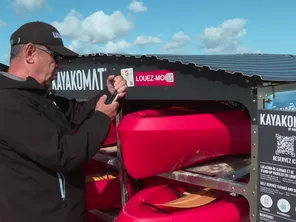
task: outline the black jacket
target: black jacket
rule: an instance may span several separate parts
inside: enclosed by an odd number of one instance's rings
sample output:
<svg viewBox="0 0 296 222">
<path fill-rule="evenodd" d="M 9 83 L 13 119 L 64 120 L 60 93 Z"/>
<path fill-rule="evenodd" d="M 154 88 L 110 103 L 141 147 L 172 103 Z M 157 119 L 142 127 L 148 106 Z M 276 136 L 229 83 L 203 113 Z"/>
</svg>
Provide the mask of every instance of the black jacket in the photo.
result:
<svg viewBox="0 0 296 222">
<path fill-rule="evenodd" d="M 83 165 L 89 161 L 98 151 L 108 134 L 111 121 L 109 117 L 103 113 L 94 111 L 96 102 L 103 93 L 109 95 L 105 89 L 97 96 L 86 103 L 77 103 L 76 101 L 50 95 L 46 89 L 36 82 L 33 78 L 28 78 L 26 82 L 12 79 L 0 74 L 0 222 L 85 222 L 85 179 L 83 169 Z"/>
</svg>

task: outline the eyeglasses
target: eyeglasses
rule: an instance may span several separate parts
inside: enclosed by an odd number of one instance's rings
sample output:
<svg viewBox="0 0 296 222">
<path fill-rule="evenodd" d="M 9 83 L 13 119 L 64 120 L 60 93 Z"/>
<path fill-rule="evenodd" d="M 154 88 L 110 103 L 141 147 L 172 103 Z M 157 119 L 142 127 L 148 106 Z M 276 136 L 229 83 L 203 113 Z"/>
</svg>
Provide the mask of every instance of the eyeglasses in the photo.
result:
<svg viewBox="0 0 296 222">
<path fill-rule="evenodd" d="M 48 54 L 56 61 L 60 60 L 62 58 L 60 56 L 51 51 L 41 48 L 37 46 L 34 47 L 42 51 L 47 53 Z"/>
</svg>

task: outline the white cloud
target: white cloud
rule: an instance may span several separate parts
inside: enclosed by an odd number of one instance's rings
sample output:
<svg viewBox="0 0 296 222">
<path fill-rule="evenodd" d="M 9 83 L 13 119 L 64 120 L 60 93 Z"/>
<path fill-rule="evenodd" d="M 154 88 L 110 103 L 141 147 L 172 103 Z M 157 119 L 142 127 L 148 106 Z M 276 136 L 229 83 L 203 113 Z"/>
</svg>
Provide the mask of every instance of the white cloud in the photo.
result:
<svg viewBox="0 0 296 222">
<path fill-rule="evenodd" d="M 124 16 L 120 11 L 116 11 L 110 15 L 106 14 L 102 11 L 98 11 L 94 13 L 83 19 L 81 15 L 74 10 L 73 10 L 65 17 L 63 22 L 58 22 L 56 21 L 51 24 L 59 30 L 63 37 L 70 38 L 70 39 L 93 44 L 98 44 L 107 42 L 112 41 L 118 37 L 127 36 L 134 27 L 133 23 Z"/>
<path fill-rule="evenodd" d="M 16 13 L 19 14 L 24 14 L 31 11 L 47 7 L 47 0 L 11 0 L 12 2 L 12 6 L 13 6 Z"/>
<path fill-rule="evenodd" d="M 0 19 L 0 27 L 3 27 L 8 25 L 4 22 L 4 21 Z"/>
<path fill-rule="evenodd" d="M 180 32 L 174 34 L 172 37 L 171 41 L 165 44 L 164 46 L 164 50 L 168 52 L 175 53 L 177 53 L 183 51 L 185 46 L 189 44 L 191 42 L 191 38 L 187 35 L 184 33 L 180 31 Z"/>
<path fill-rule="evenodd" d="M 81 54 L 87 54 L 103 52 L 106 53 L 120 53 L 131 47 L 132 44 L 125 41 L 116 41 L 117 38 L 126 36 L 132 31 L 134 27 L 133 22 L 123 15 L 120 11 L 116 11 L 110 15 L 106 14 L 102 11 L 97 11 L 90 15 L 85 18 L 80 14 L 74 10 L 71 10 L 69 14 L 66 16 L 62 22 L 55 21 L 51 24 L 58 29 L 64 38 L 69 38 L 71 41 L 69 48 Z"/>
<path fill-rule="evenodd" d="M 83 54 L 102 53 L 126 53 L 126 50 L 130 48 L 133 45 L 123 40 L 115 42 L 113 41 L 109 41 L 107 44 L 103 45 L 94 44 L 73 40 L 69 47 L 72 50 L 79 53 L 79 54 Z"/>
<path fill-rule="evenodd" d="M 121 53 L 126 52 L 126 50 L 130 48 L 133 45 L 131 44 L 126 41 L 122 40 L 123 41 L 113 42 L 111 41 L 106 44 L 103 48 L 103 52 L 108 53 Z"/>
<path fill-rule="evenodd" d="M 137 45 L 142 45 L 140 46 L 151 44 L 158 44 L 162 43 L 162 41 L 159 37 L 149 36 L 138 36 L 135 41 L 134 44 Z"/>
<path fill-rule="evenodd" d="M 85 42 L 82 42 L 77 40 L 73 40 L 69 46 L 68 47 L 72 50 L 80 54 L 88 54 L 97 53 L 101 51 L 101 47 L 98 45 Z"/>
<path fill-rule="evenodd" d="M 84 42 L 79 40 L 73 40 L 69 46 L 69 48 L 81 54 L 85 54 L 100 53 L 98 52 L 105 53 L 128 53 L 128 50 L 132 48 L 134 46 L 144 46 L 154 44 L 158 44 L 162 43 L 162 40 L 158 37 L 151 36 L 147 36 L 141 35 L 143 36 L 138 36 L 133 43 L 131 43 L 125 40 L 113 41 L 109 41 L 105 44 L 97 44 L 88 42 Z"/>
<path fill-rule="evenodd" d="M 172 40 L 176 42 L 181 42 L 183 43 L 191 41 L 191 38 L 187 35 L 182 32 L 177 32 L 179 33 L 175 33 L 172 37 Z"/>
<path fill-rule="evenodd" d="M 145 6 L 143 2 L 135 0 L 132 0 L 132 1 L 128 7 L 129 10 L 135 13 L 143 12 L 148 10 L 147 6 Z"/>
<path fill-rule="evenodd" d="M 225 21 L 220 25 L 216 27 L 211 27 L 205 28 L 200 38 L 201 39 L 202 47 L 205 52 L 214 53 L 239 53 L 245 50 L 240 45 L 241 39 L 245 36 L 246 32 L 245 26 L 247 22 L 245 19 L 230 19 Z"/>
</svg>

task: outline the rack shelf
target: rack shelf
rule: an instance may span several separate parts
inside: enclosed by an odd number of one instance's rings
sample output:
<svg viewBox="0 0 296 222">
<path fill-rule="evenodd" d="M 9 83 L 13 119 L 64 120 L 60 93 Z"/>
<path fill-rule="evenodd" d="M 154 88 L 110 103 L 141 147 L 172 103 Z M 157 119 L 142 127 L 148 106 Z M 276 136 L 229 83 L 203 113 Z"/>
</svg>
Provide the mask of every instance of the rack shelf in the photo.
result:
<svg viewBox="0 0 296 222">
<path fill-rule="evenodd" d="M 244 157 L 228 157 L 213 161 L 209 163 L 204 163 L 204 164 L 189 168 L 159 175 L 161 177 L 200 186 L 221 190 L 228 192 L 232 192 L 243 195 L 246 195 L 249 189 L 247 184 L 242 182 L 238 182 L 234 180 L 241 179 L 249 173 L 250 165 L 250 158 Z"/>
<path fill-rule="evenodd" d="M 116 218 L 119 213 L 120 210 L 111 210 L 106 212 L 95 209 L 94 210 L 90 210 L 89 212 L 95 215 L 102 220 L 106 222 L 114 222 Z"/>
</svg>

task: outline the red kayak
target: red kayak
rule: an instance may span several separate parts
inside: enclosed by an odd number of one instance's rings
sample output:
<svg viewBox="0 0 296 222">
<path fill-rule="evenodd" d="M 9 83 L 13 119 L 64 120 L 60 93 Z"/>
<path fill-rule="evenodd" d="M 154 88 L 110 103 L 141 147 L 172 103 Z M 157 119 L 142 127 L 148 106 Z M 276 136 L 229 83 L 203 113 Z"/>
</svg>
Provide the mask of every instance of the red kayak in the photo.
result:
<svg viewBox="0 0 296 222">
<path fill-rule="evenodd" d="M 117 144 L 117 139 L 116 124 L 115 119 L 111 124 L 109 133 L 103 145 L 104 146 L 111 146 Z"/>
<path fill-rule="evenodd" d="M 251 132 L 251 124 L 250 120 L 243 111 L 228 111 L 212 113 L 198 113 L 197 111 L 174 108 L 163 108 L 161 109 L 152 109 L 134 112 L 124 116 L 118 127 L 124 164 L 128 173 L 134 178 L 139 179 L 157 175 L 162 173 L 169 172 L 213 159 L 224 156 L 242 154 L 250 154 Z"/>
<path fill-rule="evenodd" d="M 121 200 L 120 185 L 118 177 L 115 176 L 110 174 L 92 174 L 94 175 L 90 175 L 87 177 L 86 188 L 86 202 L 87 210 L 96 209 L 101 209 L 120 208 L 121 206 Z"/>
<path fill-rule="evenodd" d="M 166 207 L 158 207 L 159 204 L 168 202 L 176 199 L 180 196 L 176 193 L 181 191 L 183 189 L 170 188 L 165 185 L 158 185 L 156 186 L 148 187 L 139 192 L 129 200 L 120 213 L 115 221 L 118 222 L 172 222 L 170 221 L 179 222 L 218 222 L 233 222 L 248 221 L 249 215 L 249 208 L 248 201 L 242 197 L 234 197 L 229 194 L 223 192 L 217 191 L 219 194 L 218 198 L 212 202 L 201 206 L 183 209 L 182 208 Z"/>
<path fill-rule="evenodd" d="M 92 160 L 90 163 L 85 166 L 86 184 L 86 206 L 87 210 L 96 209 L 100 209 L 121 208 L 121 202 L 120 185 L 119 180 L 116 174 L 113 169 L 108 169 L 102 164 L 96 161 Z"/>
<path fill-rule="evenodd" d="M 97 209 L 102 210 L 108 209 L 121 208 L 121 195 L 120 184 L 117 170 L 111 167 L 108 167 L 108 165 L 94 160 L 92 160 L 87 164 L 85 165 L 84 170 L 86 178 L 86 204 L 87 210 Z M 128 180 L 127 189 L 128 187 L 128 195 L 131 196 L 135 194 L 136 190 L 130 180 Z"/>
</svg>

